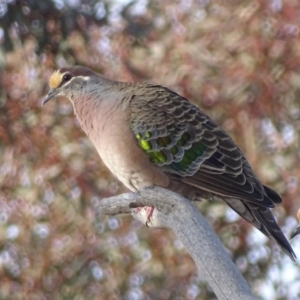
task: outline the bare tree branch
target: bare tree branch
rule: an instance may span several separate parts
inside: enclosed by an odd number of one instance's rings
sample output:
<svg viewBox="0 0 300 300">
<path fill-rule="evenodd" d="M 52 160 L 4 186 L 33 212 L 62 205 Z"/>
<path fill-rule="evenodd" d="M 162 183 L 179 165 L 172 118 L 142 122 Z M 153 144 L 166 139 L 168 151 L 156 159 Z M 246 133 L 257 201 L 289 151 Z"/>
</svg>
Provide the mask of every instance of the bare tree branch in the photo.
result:
<svg viewBox="0 0 300 300">
<path fill-rule="evenodd" d="M 232 300 L 258 300 L 252 293 L 247 283 L 225 250 L 217 237 L 205 219 L 190 201 L 175 193 L 165 189 L 155 187 L 153 188 L 148 188 L 136 193 L 128 193 L 113 197 L 101 200 L 97 205 L 97 212 L 110 215 L 115 214 L 132 212 L 134 218 L 139 220 L 150 227 L 165 227 L 173 230 L 184 245 L 194 260 L 200 273 L 204 275 L 207 281 L 215 293 L 219 300 L 229 299 Z M 152 206 L 156 208 L 148 223 L 146 217 L 145 209 L 135 210 L 132 208 L 142 206 Z"/>
</svg>

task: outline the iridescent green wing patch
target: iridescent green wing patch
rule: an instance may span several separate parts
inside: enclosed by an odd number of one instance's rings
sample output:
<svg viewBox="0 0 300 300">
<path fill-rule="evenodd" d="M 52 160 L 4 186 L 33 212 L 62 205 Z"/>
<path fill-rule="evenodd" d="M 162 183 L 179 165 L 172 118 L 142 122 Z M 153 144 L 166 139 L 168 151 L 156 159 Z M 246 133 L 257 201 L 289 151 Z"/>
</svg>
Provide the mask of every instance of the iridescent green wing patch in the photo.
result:
<svg viewBox="0 0 300 300">
<path fill-rule="evenodd" d="M 143 94 L 131 98 L 129 121 L 130 127 L 140 147 L 148 156 L 151 162 L 164 169 L 168 172 L 177 174 L 181 176 L 190 176 L 196 173 L 204 162 L 213 155 L 216 149 L 218 141 L 215 135 L 211 134 L 203 124 L 211 121 L 193 105 L 184 98 L 165 88 L 150 85 L 144 87 Z M 209 123 L 212 129 L 217 128 L 215 124 Z"/>
<path fill-rule="evenodd" d="M 162 136 L 154 138 L 152 137 L 157 135 L 148 131 L 143 134 L 138 133 L 135 136 L 140 146 L 149 157 L 152 163 L 167 169 L 169 172 L 188 175 L 191 171 L 194 172 L 198 163 L 204 155 L 207 148 L 203 143 L 195 141 L 194 143 L 191 143 L 192 137 L 188 132 L 181 132 L 177 129 L 172 129 L 168 136 Z"/>
</svg>

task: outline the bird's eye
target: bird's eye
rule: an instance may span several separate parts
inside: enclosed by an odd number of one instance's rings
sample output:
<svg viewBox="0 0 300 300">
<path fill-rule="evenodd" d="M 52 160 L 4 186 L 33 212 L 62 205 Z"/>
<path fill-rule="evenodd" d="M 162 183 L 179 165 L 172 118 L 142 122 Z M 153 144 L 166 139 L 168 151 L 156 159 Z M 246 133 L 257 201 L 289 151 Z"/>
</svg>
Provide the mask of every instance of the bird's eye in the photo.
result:
<svg viewBox="0 0 300 300">
<path fill-rule="evenodd" d="M 63 78 L 63 82 L 67 82 L 68 81 L 72 78 L 71 74 L 68 74 L 68 73 L 64 75 Z"/>
</svg>

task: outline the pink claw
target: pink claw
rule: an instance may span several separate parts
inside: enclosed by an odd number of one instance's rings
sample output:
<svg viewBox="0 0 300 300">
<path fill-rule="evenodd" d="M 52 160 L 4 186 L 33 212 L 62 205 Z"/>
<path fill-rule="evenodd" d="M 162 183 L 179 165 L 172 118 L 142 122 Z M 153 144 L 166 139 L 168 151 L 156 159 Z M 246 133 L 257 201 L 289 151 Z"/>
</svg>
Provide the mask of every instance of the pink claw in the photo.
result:
<svg viewBox="0 0 300 300">
<path fill-rule="evenodd" d="M 142 207 L 138 207 L 134 209 L 134 213 L 138 213 L 141 209 L 145 209 L 146 213 L 146 226 L 148 226 L 148 222 L 150 222 L 150 219 L 153 213 L 154 209 L 154 207 L 146 206 Z"/>
</svg>

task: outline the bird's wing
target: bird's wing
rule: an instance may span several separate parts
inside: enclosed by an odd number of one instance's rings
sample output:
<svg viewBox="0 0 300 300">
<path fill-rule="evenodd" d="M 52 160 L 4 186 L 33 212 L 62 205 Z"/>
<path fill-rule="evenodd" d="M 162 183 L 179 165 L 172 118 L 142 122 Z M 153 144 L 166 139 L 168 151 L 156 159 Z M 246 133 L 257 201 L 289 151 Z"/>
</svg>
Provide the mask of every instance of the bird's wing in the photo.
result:
<svg viewBox="0 0 300 300">
<path fill-rule="evenodd" d="M 268 237 L 272 236 L 294 262 L 296 256 L 291 247 L 277 224 L 275 219 L 269 208 L 282 201 L 280 196 L 273 190 L 262 185 L 254 174 L 249 164 L 239 148 L 235 144 L 232 139 L 207 116 L 187 100 L 170 90 L 160 86 L 146 85 L 138 87 L 139 94 L 131 93 L 129 119 L 131 129 L 141 147 L 155 165 L 162 168 L 174 178 L 190 186 L 219 196 L 240 215 L 264 233 Z"/>
<path fill-rule="evenodd" d="M 208 192 L 222 196 L 234 198 L 251 202 L 257 205 L 268 207 L 273 207 L 275 203 L 281 202 L 280 196 L 274 191 L 262 185 L 256 177 L 241 151 L 225 131 L 220 128 L 205 114 L 187 100 L 169 89 L 160 86 L 150 85 L 145 85 L 139 89 L 139 94 L 131 94 L 129 120 L 131 129 L 141 147 L 149 157 L 152 162 L 187 184 Z"/>
</svg>

